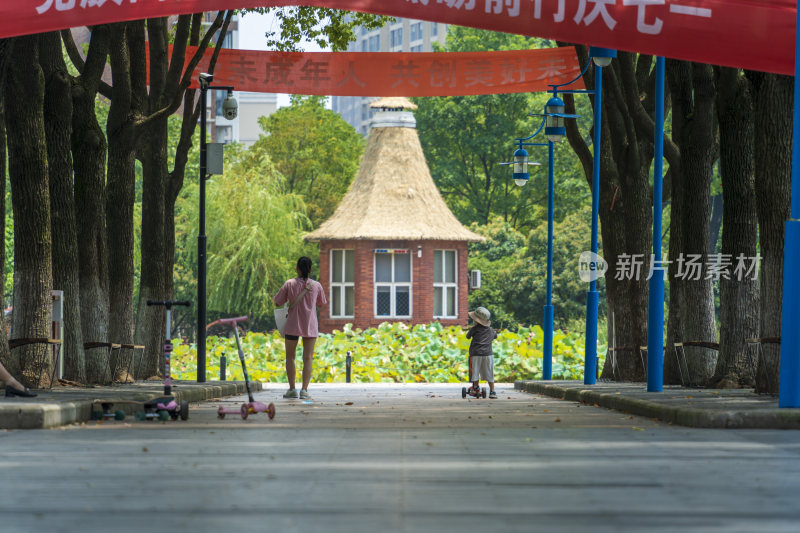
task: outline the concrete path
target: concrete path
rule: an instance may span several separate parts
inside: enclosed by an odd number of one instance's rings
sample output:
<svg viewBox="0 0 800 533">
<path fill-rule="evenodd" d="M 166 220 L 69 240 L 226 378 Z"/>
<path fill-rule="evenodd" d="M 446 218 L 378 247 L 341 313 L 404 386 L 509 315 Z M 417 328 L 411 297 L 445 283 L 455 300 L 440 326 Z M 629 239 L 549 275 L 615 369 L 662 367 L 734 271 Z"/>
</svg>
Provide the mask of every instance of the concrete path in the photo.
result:
<svg viewBox="0 0 800 533">
<path fill-rule="evenodd" d="M 762 532 L 797 531 L 800 523 L 800 432 L 771 430 L 727 430 L 683 428 L 609 410 L 522 392 L 509 385 L 499 387 L 499 400 L 461 400 L 460 385 L 339 385 L 313 386 L 314 403 L 281 399 L 283 387 L 271 386 L 256 395 L 259 401 L 276 403 L 276 419 L 254 414 L 247 420 L 215 417 L 220 401 L 193 404 L 189 422 L 89 422 L 52 430 L 0 431 L 0 529 L 3 533 L 58 532 L 201 532 L 238 531 L 299 532 L 564 531 Z M 223 402 L 235 408 L 245 398 Z"/>
</svg>

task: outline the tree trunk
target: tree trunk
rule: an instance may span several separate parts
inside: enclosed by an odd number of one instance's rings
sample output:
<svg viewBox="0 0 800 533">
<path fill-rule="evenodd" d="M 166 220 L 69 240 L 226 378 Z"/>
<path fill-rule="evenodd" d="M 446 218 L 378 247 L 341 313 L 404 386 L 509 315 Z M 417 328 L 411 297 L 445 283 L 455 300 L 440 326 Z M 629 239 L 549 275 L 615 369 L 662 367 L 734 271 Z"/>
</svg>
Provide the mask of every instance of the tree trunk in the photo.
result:
<svg viewBox="0 0 800 533">
<path fill-rule="evenodd" d="M 81 327 L 78 258 L 75 210 L 73 191 L 71 150 L 72 118 L 71 82 L 63 57 L 60 34 L 56 33 L 42 34 L 40 41 L 40 60 L 45 80 L 45 95 L 44 106 L 50 193 L 53 272 L 53 287 L 63 291 L 63 334 L 61 355 L 64 359 L 64 378 L 82 383 L 86 380 L 85 362 Z"/>
<path fill-rule="evenodd" d="M 8 68 L 15 39 L 1 39 L 0 44 L 0 238 L 0 265 L 5 266 L 5 257 L 6 253 L 5 244 L 5 218 L 6 208 L 5 204 L 6 188 L 6 142 L 4 90 Z M 12 354 L 9 349 L 5 316 L 3 315 L 0 331 L 0 363 L 13 375 L 19 375 L 18 358 L 12 358 Z M 5 303 L 4 298 L 6 273 L 3 267 L 2 272 L 2 289 L 0 289 L 0 309 L 5 311 Z"/>
<path fill-rule="evenodd" d="M 145 135 L 148 143 L 142 143 L 140 152 L 143 168 L 142 219 L 141 255 L 142 261 L 136 331 L 137 343 L 146 345 L 145 356 L 144 373 L 149 376 L 162 374 L 160 362 L 165 330 L 165 315 L 163 306 L 146 306 L 147 300 L 163 300 L 170 299 L 170 295 L 166 293 L 165 273 L 167 269 L 166 263 L 172 259 L 166 256 L 165 220 L 165 194 L 167 126 L 166 119 L 154 121 L 150 124 Z"/>
<path fill-rule="evenodd" d="M 754 384 L 747 364 L 745 339 L 758 337 L 758 281 L 747 276 L 738 276 L 735 271 L 738 256 L 753 257 L 757 254 L 757 218 L 754 185 L 753 150 L 753 111 L 749 83 L 739 69 L 719 68 L 717 102 L 720 137 L 720 166 L 723 192 L 724 196 L 721 253 L 731 257 L 732 266 L 730 279 L 720 279 L 720 349 L 712 385 L 720 388 Z"/>
<path fill-rule="evenodd" d="M 793 108 L 793 77 L 747 71 L 747 75 L 753 85 L 753 106 L 755 110 L 755 189 L 759 228 L 761 261 L 760 278 L 760 338 L 780 337 L 781 332 L 783 256 L 785 223 L 790 215 L 791 157 L 792 151 L 792 114 L 786 111 Z M 763 360 L 758 363 L 757 392 L 778 393 L 780 344 L 764 343 L 763 347 Z"/>
<path fill-rule="evenodd" d="M 108 296 L 108 255 L 106 245 L 105 206 L 106 139 L 95 115 L 95 100 L 108 49 L 109 32 L 107 26 L 93 28 L 91 42 L 82 74 L 74 83 L 72 88 L 73 108 L 73 122 L 72 151 L 73 157 L 76 217 L 81 236 L 78 240 L 78 254 L 82 331 L 84 342 L 108 342 L 109 305 Z M 106 373 L 106 347 L 85 350 L 87 383 L 102 383 Z"/>
<path fill-rule="evenodd" d="M 134 246 L 133 213 L 135 198 L 136 129 L 132 108 L 131 66 L 127 36 L 127 23 L 114 25 L 110 51 L 113 85 L 112 98 L 107 127 L 109 154 L 106 215 L 107 219 L 108 249 L 113 262 L 109 271 L 109 305 L 110 309 L 109 338 L 114 342 L 130 344 L 134 338 L 133 290 L 134 286 Z"/>
<path fill-rule="evenodd" d="M 8 137 L 10 178 L 15 226 L 14 231 L 15 243 L 14 338 L 50 338 L 52 303 L 52 268 L 48 171 L 43 108 L 44 98 L 44 79 L 39 63 L 38 35 L 18 38 L 13 52 L 5 92 L 7 106 L 15 112 L 6 114 L 6 128 L 15 134 Z M 29 344 L 18 348 L 22 371 L 17 378 L 23 385 L 37 387 L 40 375 L 48 374 L 53 365 L 47 356 L 49 348 L 46 344 Z"/>
<path fill-rule="evenodd" d="M 678 264 L 692 256 L 698 257 L 700 264 L 705 267 L 709 246 L 710 190 L 713 163 L 716 156 L 714 110 L 715 89 L 712 66 L 669 60 L 670 83 L 673 100 L 673 127 L 681 152 L 681 187 L 674 189 L 673 197 L 682 195 L 681 213 L 673 213 L 672 221 L 682 217 L 681 248 L 674 250 L 679 253 L 670 257 L 671 262 Z M 674 348 L 674 342 L 695 341 L 716 342 L 715 311 L 712 279 L 707 279 L 706 269 L 702 267 L 698 275 L 690 275 L 690 279 L 670 278 L 670 282 L 679 285 L 676 300 L 680 300 L 682 329 L 669 329 L 677 335 L 668 341 L 668 347 Z M 707 348 L 687 347 L 685 351 L 689 381 L 694 384 L 706 383 L 712 375 L 716 361 L 716 352 Z M 674 379 L 674 368 L 664 373 Z M 670 317 L 674 316 L 671 308 Z"/>
</svg>

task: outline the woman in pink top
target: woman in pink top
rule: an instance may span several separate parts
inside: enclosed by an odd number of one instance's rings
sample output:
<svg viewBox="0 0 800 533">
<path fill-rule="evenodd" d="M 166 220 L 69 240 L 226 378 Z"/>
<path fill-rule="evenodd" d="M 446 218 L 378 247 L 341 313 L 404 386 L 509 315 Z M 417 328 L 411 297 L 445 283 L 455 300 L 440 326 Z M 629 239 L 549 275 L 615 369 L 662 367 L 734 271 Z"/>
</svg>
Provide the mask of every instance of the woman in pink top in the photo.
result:
<svg viewBox="0 0 800 533">
<path fill-rule="evenodd" d="M 284 394 L 284 398 L 309 398 L 308 387 L 312 372 L 312 365 L 315 342 L 318 335 L 318 323 L 316 307 L 328 304 L 321 284 L 308 278 L 313 263 L 310 258 L 304 256 L 298 259 L 296 269 L 299 277 L 287 280 L 273 299 L 276 306 L 282 306 L 288 302 L 291 307 L 289 311 L 284 331 L 286 359 L 286 371 L 290 389 Z M 297 344 L 301 336 L 303 340 L 303 355 L 302 388 L 298 394 L 295 386 L 296 372 L 295 361 Z"/>
</svg>

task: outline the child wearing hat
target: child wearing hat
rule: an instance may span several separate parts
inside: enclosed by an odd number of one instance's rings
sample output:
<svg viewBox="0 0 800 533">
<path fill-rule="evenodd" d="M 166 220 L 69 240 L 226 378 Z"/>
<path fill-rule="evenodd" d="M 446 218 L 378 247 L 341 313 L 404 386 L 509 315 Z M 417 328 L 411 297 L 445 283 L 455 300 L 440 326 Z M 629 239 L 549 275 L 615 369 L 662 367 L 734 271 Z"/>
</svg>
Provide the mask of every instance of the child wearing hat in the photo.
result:
<svg viewBox="0 0 800 533">
<path fill-rule="evenodd" d="M 466 338 L 471 338 L 469 350 L 469 367 L 470 379 L 473 383 L 473 388 L 477 391 L 481 377 L 488 382 L 490 390 L 489 398 L 496 400 L 497 396 L 494 389 L 492 341 L 498 336 L 490 324 L 490 313 L 485 307 L 479 307 L 467 314 L 474 322 L 474 326 L 467 331 Z"/>
</svg>

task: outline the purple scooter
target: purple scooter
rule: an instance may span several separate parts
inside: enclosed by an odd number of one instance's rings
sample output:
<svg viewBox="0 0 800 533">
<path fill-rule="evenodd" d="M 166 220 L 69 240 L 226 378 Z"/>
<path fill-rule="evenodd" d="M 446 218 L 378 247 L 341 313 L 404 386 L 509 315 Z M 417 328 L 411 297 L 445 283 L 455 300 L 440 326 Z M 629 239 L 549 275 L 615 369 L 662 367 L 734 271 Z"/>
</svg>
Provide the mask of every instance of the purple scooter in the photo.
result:
<svg viewBox="0 0 800 533">
<path fill-rule="evenodd" d="M 183 420 L 187 420 L 189 415 L 188 401 L 182 400 L 179 404 L 171 394 L 170 358 L 173 347 L 171 341 L 171 310 L 173 306 L 191 306 L 190 302 L 169 300 L 163 301 L 157 301 L 147 300 L 147 306 L 164 306 L 166 310 L 166 333 L 164 349 L 165 353 L 165 373 L 164 396 L 150 400 L 144 403 L 145 411 L 135 413 L 136 420 L 143 420 L 158 419 L 163 421 L 169 418 L 176 420 L 179 416 Z"/>
<path fill-rule="evenodd" d="M 249 402 L 243 404 L 239 410 L 231 409 L 227 409 L 223 406 L 220 406 L 217 413 L 219 418 L 224 419 L 226 414 L 240 414 L 243 419 L 247 419 L 248 415 L 264 412 L 268 414 L 269 418 L 273 419 L 275 415 L 275 407 L 273 403 L 266 404 L 255 401 L 251 392 L 249 382 L 249 378 L 245 362 L 244 355 L 238 331 L 238 322 L 246 322 L 248 319 L 247 315 L 235 318 L 221 319 L 217 322 L 221 324 L 231 324 L 234 332 L 237 344 L 239 358 L 243 371 Z"/>
</svg>

